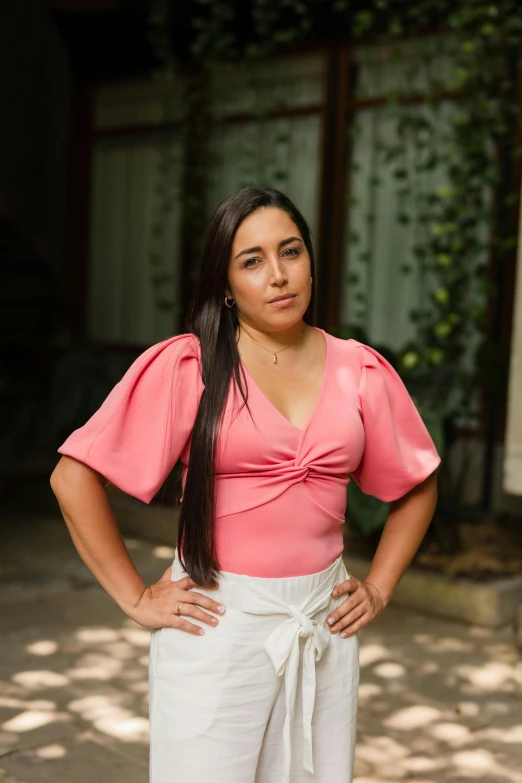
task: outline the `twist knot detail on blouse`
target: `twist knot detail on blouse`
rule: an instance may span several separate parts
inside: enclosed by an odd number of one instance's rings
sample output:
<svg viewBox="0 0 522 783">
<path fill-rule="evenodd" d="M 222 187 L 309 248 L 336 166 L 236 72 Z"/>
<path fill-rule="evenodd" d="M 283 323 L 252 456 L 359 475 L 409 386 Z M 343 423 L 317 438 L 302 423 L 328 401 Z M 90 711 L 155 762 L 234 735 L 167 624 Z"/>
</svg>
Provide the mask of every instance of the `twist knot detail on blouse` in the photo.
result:
<svg viewBox="0 0 522 783">
<path fill-rule="evenodd" d="M 441 460 L 425 425 L 398 373 L 381 354 L 359 341 L 339 339 L 321 329 L 326 342 L 326 358 L 322 386 L 316 405 L 304 429 L 296 428 L 268 399 L 244 367 L 251 415 L 231 382 L 218 437 L 215 470 L 215 542 L 221 570 L 261 577 L 280 577 L 314 573 L 328 568 L 343 550 L 342 526 L 346 508 L 346 488 L 352 477 L 364 492 L 387 502 L 400 498 L 436 470 Z M 152 346 L 138 357 L 91 418 L 69 436 L 57 451 L 85 463 L 127 493 L 149 504 L 180 458 L 184 489 L 190 451 L 190 440 L 203 388 L 200 345 L 196 335 L 182 333 Z"/>
</svg>

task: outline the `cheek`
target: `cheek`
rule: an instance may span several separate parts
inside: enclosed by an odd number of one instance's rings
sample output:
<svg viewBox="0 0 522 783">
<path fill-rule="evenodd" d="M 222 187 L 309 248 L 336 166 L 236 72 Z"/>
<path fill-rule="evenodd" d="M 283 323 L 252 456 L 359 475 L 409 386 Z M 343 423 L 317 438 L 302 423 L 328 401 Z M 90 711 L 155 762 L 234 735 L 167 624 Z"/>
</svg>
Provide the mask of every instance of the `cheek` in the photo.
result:
<svg viewBox="0 0 522 783">
<path fill-rule="evenodd" d="M 310 267 L 310 263 L 308 257 L 302 259 L 302 262 L 298 264 L 294 267 L 294 279 L 296 283 L 302 287 L 306 288 L 310 283 L 311 272 Z"/>
<path fill-rule="evenodd" d="M 252 274 L 250 275 L 245 275 L 235 282 L 231 281 L 233 288 L 235 297 L 244 307 L 255 306 L 266 288 L 266 284 L 261 274 Z"/>
</svg>

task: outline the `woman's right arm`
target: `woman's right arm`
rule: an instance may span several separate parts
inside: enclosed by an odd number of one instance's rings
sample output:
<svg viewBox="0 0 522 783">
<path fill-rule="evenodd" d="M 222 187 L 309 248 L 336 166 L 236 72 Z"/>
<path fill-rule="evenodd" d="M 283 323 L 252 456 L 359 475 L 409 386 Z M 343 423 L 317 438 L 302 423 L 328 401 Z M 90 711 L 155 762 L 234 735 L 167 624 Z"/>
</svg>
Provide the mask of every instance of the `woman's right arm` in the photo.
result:
<svg viewBox="0 0 522 783">
<path fill-rule="evenodd" d="M 130 557 L 120 532 L 105 489 L 106 479 L 84 463 L 67 456 L 62 456 L 51 476 L 50 482 L 74 544 L 81 558 L 101 585 L 127 615 L 145 627 L 176 627 L 194 634 L 201 634 L 204 630 L 177 614 L 178 603 L 183 602 L 182 613 L 213 626 L 218 624 L 217 618 L 204 612 L 203 608 L 221 614 L 218 603 L 208 597 L 189 589 L 198 585 L 188 577 L 172 582 L 170 576 L 170 567 L 156 584 L 147 587 L 136 569 Z"/>
</svg>

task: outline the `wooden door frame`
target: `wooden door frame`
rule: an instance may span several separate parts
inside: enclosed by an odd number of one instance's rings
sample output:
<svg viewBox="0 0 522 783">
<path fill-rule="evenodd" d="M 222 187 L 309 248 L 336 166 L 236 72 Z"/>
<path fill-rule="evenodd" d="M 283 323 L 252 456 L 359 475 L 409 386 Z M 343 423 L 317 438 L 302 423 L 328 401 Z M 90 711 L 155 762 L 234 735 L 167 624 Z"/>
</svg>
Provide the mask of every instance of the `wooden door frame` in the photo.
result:
<svg viewBox="0 0 522 783">
<path fill-rule="evenodd" d="M 348 40 L 333 43 L 329 48 L 325 78 L 325 92 L 321 138 L 321 171 L 318 249 L 318 283 L 316 293 L 316 314 L 318 324 L 330 332 L 337 324 L 340 304 L 340 284 L 344 255 L 344 244 L 346 225 L 346 205 L 348 189 L 346 178 L 347 161 L 349 155 L 347 118 L 350 93 L 351 63 L 351 48 Z"/>
</svg>

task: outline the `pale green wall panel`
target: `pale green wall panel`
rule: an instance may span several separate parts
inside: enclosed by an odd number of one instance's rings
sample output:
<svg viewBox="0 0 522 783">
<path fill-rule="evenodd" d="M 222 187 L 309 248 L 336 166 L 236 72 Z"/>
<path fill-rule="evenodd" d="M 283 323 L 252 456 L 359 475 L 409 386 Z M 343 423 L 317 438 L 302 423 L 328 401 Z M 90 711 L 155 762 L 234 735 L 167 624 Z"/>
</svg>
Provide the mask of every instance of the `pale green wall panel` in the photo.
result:
<svg viewBox="0 0 522 783">
<path fill-rule="evenodd" d="M 90 249 L 89 262 L 88 330 L 90 335 L 98 340 L 139 345 L 148 345 L 170 336 L 174 332 L 175 315 L 173 310 L 161 311 L 157 305 L 157 290 L 150 279 L 154 270 L 150 263 L 150 254 L 153 249 L 160 254 L 164 268 L 172 272 L 172 280 L 162 286 L 161 296 L 174 301 L 178 295 L 180 268 L 180 201 L 174 198 L 172 208 L 165 220 L 163 237 L 158 241 L 152 237 L 153 212 L 158 203 L 157 186 L 159 182 L 158 166 L 161 152 L 157 141 L 142 139 L 133 141 L 121 140 L 99 143 L 94 151 Z M 170 173 L 169 187 L 178 187 L 182 171 L 179 141 L 165 142 L 178 163 Z"/>
</svg>

